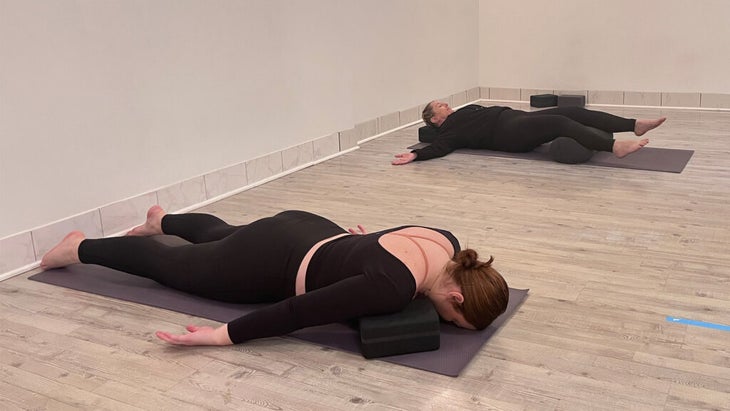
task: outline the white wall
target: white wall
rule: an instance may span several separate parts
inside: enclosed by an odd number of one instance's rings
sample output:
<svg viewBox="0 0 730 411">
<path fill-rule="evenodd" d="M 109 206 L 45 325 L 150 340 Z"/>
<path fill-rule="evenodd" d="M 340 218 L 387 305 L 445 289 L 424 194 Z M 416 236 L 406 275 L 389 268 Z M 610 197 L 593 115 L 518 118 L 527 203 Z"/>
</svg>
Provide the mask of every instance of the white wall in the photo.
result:
<svg viewBox="0 0 730 411">
<path fill-rule="evenodd" d="M 369 0 L 357 2 L 359 21 L 351 31 L 354 56 L 353 66 L 357 74 L 354 80 L 354 106 L 356 123 L 388 112 L 383 106 L 389 104 L 393 107 L 406 108 L 477 86 L 478 66 L 478 1 L 417 1 Z M 384 92 L 388 94 L 388 100 L 383 100 Z"/>
<path fill-rule="evenodd" d="M 425 101 L 477 86 L 478 0 L 443 1 L 431 0 L 372 1 L 312 0 L 304 2 L 280 0 L 170 0 L 46 1 L 0 0 L 0 238 L 25 231 L 72 215 L 351 127 L 358 122 L 417 105 Z"/>
<path fill-rule="evenodd" d="M 566 90 L 600 90 L 729 93 L 730 87 L 730 2 L 723 0 L 530 0 L 514 2 L 491 0 L 479 0 L 479 30 L 480 34 L 479 79 L 481 86 Z"/>
</svg>

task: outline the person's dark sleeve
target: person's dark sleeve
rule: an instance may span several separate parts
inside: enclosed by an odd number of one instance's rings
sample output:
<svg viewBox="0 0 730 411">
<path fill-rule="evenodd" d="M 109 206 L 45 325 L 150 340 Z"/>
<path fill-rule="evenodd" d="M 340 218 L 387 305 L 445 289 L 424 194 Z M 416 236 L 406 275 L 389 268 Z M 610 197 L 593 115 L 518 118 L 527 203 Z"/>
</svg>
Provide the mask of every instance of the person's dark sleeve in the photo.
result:
<svg viewBox="0 0 730 411">
<path fill-rule="evenodd" d="M 411 152 L 416 154 L 414 161 L 423 161 L 444 156 L 459 148 L 465 147 L 456 137 L 453 133 L 445 132 L 447 133 L 440 134 L 430 145 L 420 149 L 411 150 Z"/>
<path fill-rule="evenodd" d="M 358 275 L 340 281 L 331 285 L 296 296 L 271 305 L 236 319 L 228 323 L 228 331 L 231 341 L 236 344 L 253 339 L 284 335 L 301 328 L 355 319 L 364 316 L 390 313 L 402 310 L 408 303 L 416 290 L 399 290 L 393 283 L 381 282 L 380 287 L 364 275 Z"/>
</svg>

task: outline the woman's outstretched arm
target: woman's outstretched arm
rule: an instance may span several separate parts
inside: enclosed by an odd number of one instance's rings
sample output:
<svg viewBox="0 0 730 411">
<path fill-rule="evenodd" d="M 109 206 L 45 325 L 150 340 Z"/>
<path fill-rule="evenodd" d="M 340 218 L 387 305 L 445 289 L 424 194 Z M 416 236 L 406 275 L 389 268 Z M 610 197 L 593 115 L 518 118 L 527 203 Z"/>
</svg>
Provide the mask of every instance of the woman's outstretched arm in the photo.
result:
<svg viewBox="0 0 730 411">
<path fill-rule="evenodd" d="M 185 334 L 174 334 L 160 331 L 156 333 L 157 337 L 169 343 L 179 345 L 223 345 L 240 343 L 253 339 L 284 335 L 301 328 L 350 320 L 367 315 L 382 314 L 399 311 L 407 305 L 415 292 L 415 288 L 402 290 L 391 287 L 378 287 L 364 275 L 357 275 L 319 289 L 275 303 L 240 317 L 218 328 L 190 326 L 186 327 L 189 333 Z"/>
</svg>

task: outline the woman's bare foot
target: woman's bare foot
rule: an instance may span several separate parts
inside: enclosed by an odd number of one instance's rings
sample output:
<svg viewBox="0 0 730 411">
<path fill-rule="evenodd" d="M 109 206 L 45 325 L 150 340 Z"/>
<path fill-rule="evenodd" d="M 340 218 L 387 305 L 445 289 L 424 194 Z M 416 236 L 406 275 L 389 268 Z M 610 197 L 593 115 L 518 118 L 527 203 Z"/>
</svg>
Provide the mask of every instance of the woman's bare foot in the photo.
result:
<svg viewBox="0 0 730 411">
<path fill-rule="evenodd" d="M 661 125 L 665 120 L 666 122 L 666 117 L 662 117 L 657 119 L 640 119 L 636 120 L 635 127 L 635 136 L 642 136 L 647 132 Z"/>
<path fill-rule="evenodd" d="M 613 152 L 616 157 L 621 158 L 638 150 L 645 146 L 650 141 L 645 138 L 638 140 L 615 140 L 613 147 Z"/>
<path fill-rule="evenodd" d="M 80 263 L 78 255 L 78 249 L 80 244 L 85 238 L 84 234 L 79 231 L 72 231 L 58 244 L 43 256 L 40 267 L 45 270 L 58 267 L 62 267 L 73 264 Z"/>
<path fill-rule="evenodd" d="M 143 224 L 134 228 L 127 233 L 128 236 L 146 236 L 163 234 L 161 226 L 161 221 L 166 213 L 159 205 L 154 205 L 148 210 L 146 222 Z"/>
</svg>

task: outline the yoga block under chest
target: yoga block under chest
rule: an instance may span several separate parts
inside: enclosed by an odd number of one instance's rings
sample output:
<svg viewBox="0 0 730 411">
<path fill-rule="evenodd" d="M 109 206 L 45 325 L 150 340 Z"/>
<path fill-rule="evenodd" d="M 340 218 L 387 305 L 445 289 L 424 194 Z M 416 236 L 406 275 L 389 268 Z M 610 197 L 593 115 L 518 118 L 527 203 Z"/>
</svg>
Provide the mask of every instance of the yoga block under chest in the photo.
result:
<svg viewBox="0 0 730 411">
<path fill-rule="evenodd" d="M 434 141 L 438 133 L 438 129 L 430 125 L 426 125 L 419 128 L 418 133 L 418 138 L 420 142 L 426 143 L 430 143 Z"/>
<path fill-rule="evenodd" d="M 398 313 L 361 318 L 359 323 L 362 355 L 366 358 L 375 358 L 393 355 L 435 350 L 440 347 L 440 318 L 432 303 L 426 298 L 419 298 L 412 301 L 405 309 Z"/>
<path fill-rule="evenodd" d="M 536 107 L 540 108 L 558 106 L 558 96 L 554 94 L 541 94 L 539 95 L 534 95 L 530 96 L 530 107 Z"/>
</svg>

